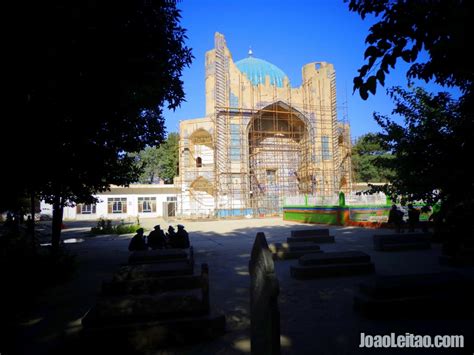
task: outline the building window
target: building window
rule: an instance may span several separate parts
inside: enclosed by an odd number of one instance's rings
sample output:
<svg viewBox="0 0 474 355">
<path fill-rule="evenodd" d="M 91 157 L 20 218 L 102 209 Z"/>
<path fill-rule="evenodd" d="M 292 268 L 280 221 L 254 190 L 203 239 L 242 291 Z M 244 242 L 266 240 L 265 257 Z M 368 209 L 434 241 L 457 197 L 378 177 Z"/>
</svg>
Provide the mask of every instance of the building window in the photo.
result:
<svg viewBox="0 0 474 355">
<path fill-rule="evenodd" d="M 231 141 L 230 148 L 230 160 L 233 161 L 240 161 L 241 157 L 241 151 L 240 132 L 240 128 L 238 124 L 231 123 L 230 126 Z"/>
<path fill-rule="evenodd" d="M 266 173 L 267 185 L 275 185 L 276 183 L 276 170 L 272 169 L 273 170 L 266 170 Z"/>
<path fill-rule="evenodd" d="M 239 106 L 239 100 L 237 96 L 233 93 L 231 91 L 229 100 L 230 106 L 231 107 L 235 108 Z"/>
<path fill-rule="evenodd" d="M 156 212 L 156 197 L 139 197 L 138 200 L 138 212 L 141 213 L 151 213 Z"/>
<path fill-rule="evenodd" d="M 127 211 L 127 198 L 108 198 L 108 213 L 115 213 L 113 214 L 120 213 L 126 213 Z"/>
<path fill-rule="evenodd" d="M 329 142 L 329 137 L 325 136 L 323 136 L 322 139 L 322 159 L 325 160 L 330 160 L 331 156 Z"/>
<path fill-rule="evenodd" d="M 201 157 L 197 157 L 196 160 L 196 167 L 198 167 L 198 168 L 202 167 L 202 159 Z"/>
<path fill-rule="evenodd" d="M 76 207 L 76 213 L 79 214 L 96 214 L 96 205 L 94 204 L 77 204 Z"/>
<path fill-rule="evenodd" d="M 175 202 L 177 201 L 177 197 L 175 196 L 168 196 L 167 198 L 167 202 Z"/>
</svg>

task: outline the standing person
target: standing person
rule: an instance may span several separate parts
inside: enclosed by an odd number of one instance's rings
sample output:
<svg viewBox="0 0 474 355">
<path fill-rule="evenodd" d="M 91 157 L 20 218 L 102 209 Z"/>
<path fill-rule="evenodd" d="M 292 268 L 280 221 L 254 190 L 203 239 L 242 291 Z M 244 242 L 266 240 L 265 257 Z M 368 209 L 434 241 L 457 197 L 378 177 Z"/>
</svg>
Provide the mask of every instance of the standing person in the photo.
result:
<svg viewBox="0 0 474 355">
<path fill-rule="evenodd" d="M 163 230 L 161 230 L 160 225 L 155 225 L 154 230 L 150 232 L 147 239 L 148 239 L 148 246 L 153 250 L 166 248 L 166 242 L 165 235 Z"/>
<path fill-rule="evenodd" d="M 420 212 L 419 210 L 414 208 L 413 205 L 414 204 L 409 204 L 408 207 L 408 218 L 409 232 L 414 232 L 416 227 L 418 226 L 420 218 Z"/>
<path fill-rule="evenodd" d="M 136 235 L 132 238 L 128 247 L 129 251 L 138 251 L 147 250 L 147 246 L 144 234 L 144 230 L 143 228 L 139 228 Z"/>
</svg>

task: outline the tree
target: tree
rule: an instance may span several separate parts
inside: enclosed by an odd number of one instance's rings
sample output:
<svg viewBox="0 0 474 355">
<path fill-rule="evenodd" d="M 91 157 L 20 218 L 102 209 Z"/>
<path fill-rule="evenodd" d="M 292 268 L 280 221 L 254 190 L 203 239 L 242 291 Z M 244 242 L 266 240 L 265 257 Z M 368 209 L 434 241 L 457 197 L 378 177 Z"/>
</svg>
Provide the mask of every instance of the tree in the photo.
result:
<svg viewBox="0 0 474 355">
<path fill-rule="evenodd" d="M 368 133 L 358 138 L 352 148 L 352 165 L 354 173 L 354 180 L 358 182 L 388 182 L 393 175 L 393 171 L 385 166 L 386 164 L 385 160 L 389 160 L 393 157 L 388 151 L 382 148 L 382 143 L 378 134 Z"/>
<path fill-rule="evenodd" d="M 160 146 L 159 150 L 159 154 L 160 158 L 158 166 L 158 173 L 160 177 L 168 183 L 172 183 L 174 177 L 178 175 L 179 151 L 179 135 L 176 133 L 170 133 L 167 138 L 165 142 Z"/>
<path fill-rule="evenodd" d="M 474 124 L 473 55 L 470 49 L 469 30 L 472 26 L 472 2 L 460 0 L 431 1 L 349 0 L 349 10 L 359 13 L 363 19 L 370 13 L 380 20 L 372 26 L 366 40 L 368 47 L 364 55 L 367 63 L 359 69 L 359 75 L 354 78 L 354 91 L 358 90 L 363 100 L 367 99 L 369 92 L 375 95 L 377 82 L 384 86 L 385 76 L 400 58 L 411 65 L 407 73 L 409 84 L 413 79 L 432 80 L 441 85 L 458 87 L 462 94 L 459 102 L 455 102 L 445 93 L 431 95 L 420 89 L 408 92 L 398 88 L 388 91 L 397 104 L 394 113 L 405 118 L 405 126 L 399 125 L 387 117 L 375 114 L 375 119 L 384 128 L 387 147 L 396 157 L 393 161 L 396 174 L 391 181 L 393 187 L 385 187 L 389 193 L 407 196 L 411 199 L 422 199 L 428 202 L 442 201 L 442 214 L 448 216 L 450 228 L 472 235 L 472 227 L 465 223 L 474 210 L 474 185 L 473 176 L 468 170 L 468 163 L 474 155 Z M 428 59 L 423 63 L 417 61 L 422 50 L 427 51 Z"/>
<path fill-rule="evenodd" d="M 176 133 L 170 133 L 165 141 L 158 147 L 148 147 L 136 154 L 132 154 L 136 161 L 137 167 L 142 170 L 139 179 L 140 183 L 152 184 L 157 176 L 168 183 L 172 183 L 175 176 L 177 177 L 179 140 L 179 135 Z"/>
<path fill-rule="evenodd" d="M 135 159 L 137 167 L 142 171 L 139 177 L 138 182 L 144 184 L 150 184 L 154 183 L 155 179 L 159 177 L 158 171 L 159 155 L 159 147 L 151 147 L 149 146 L 142 150 L 138 153 L 134 154 Z"/>
<path fill-rule="evenodd" d="M 469 32 L 468 28 L 472 28 L 472 2 L 460 0 L 429 1 L 349 0 L 349 10 L 359 13 L 363 19 L 370 13 L 381 20 L 370 28 L 370 32 L 366 39 L 368 46 L 365 52 L 364 57 L 368 62 L 359 69 L 359 75 L 354 78 L 354 90 L 358 90 L 363 99 L 368 98 L 368 92 L 375 94 L 378 81 L 383 87 L 385 80 L 385 75 L 394 68 L 399 57 L 407 63 L 412 63 L 407 73 L 408 79 L 421 79 L 426 81 L 433 80 L 440 85 L 457 86 L 465 93 L 472 92 L 473 74 L 472 65 L 474 58 L 470 49 Z M 428 54 L 428 60 L 423 63 L 416 62 L 419 55 L 424 49 Z"/>
<path fill-rule="evenodd" d="M 182 69 L 192 62 L 191 50 L 184 45 L 186 31 L 179 25 L 180 13 L 173 0 L 151 0 L 147 1 L 114 2 L 110 1 L 65 2 L 61 1 L 42 2 L 28 1 L 13 12 L 17 33 L 8 52 L 12 62 L 11 71 L 14 75 L 11 86 L 17 105 L 15 118 L 6 121 L 7 131 L 22 135 L 20 151 L 17 142 L 9 142 L 3 151 L 8 151 L 4 164 L 15 169 L 15 173 L 7 176 L 2 188 L 13 196 L 33 191 L 37 195 L 53 204 L 53 248 L 59 245 L 63 206 L 70 203 L 93 202 L 92 194 L 107 190 L 110 184 L 126 185 L 137 180 L 140 172 L 127 152 L 137 152 L 149 145 L 158 145 L 163 139 L 163 125 L 162 108 L 165 104 L 172 109 L 176 108 L 184 98 L 181 77 Z M 37 152 L 41 148 L 40 156 L 21 152 Z"/>
<path fill-rule="evenodd" d="M 430 94 L 419 87 L 410 91 L 397 87 L 389 90 L 389 94 L 393 98 L 395 105 L 394 114 L 400 116 L 404 119 L 404 124 L 399 124 L 392 118 L 375 113 L 374 118 L 382 128 L 384 132 L 379 135 L 383 148 L 393 152 L 394 159 L 385 160 L 380 163 L 388 169 L 394 169 L 394 174 L 390 179 L 391 185 L 383 188 L 394 197 L 402 195 L 409 200 L 424 200 L 431 204 L 451 199 L 462 200 L 472 182 L 472 178 L 466 173 L 464 164 L 460 164 L 456 157 L 463 154 L 463 142 L 457 141 L 456 133 L 458 133 L 461 114 L 458 102 L 452 99 L 448 93 Z"/>
</svg>

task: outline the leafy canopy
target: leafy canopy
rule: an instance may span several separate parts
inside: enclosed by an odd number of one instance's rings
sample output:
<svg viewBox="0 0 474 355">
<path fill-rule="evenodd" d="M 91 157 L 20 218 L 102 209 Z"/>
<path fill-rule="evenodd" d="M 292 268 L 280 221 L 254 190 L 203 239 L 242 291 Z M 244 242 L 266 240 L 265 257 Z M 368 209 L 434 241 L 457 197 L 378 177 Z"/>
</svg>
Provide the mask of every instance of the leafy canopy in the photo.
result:
<svg viewBox="0 0 474 355">
<path fill-rule="evenodd" d="M 382 147 L 383 143 L 378 134 L 368 133 L 358 138 L 355 142 L 352 148 L 352 157 L 353 177 L 355 182 L 387 182 L 393 176 L 393 172 L 391 168 L 384 166 L 386 165 L 385 161 L 393 158 L 390 152 Z"/>
<path fill-rule="evenodd" d="M 375 113 L 374 118 L 384 131 L 380 135 L 383 147 L 393 153 L 394 159 L 379 161 L 383 167 L 393 170 L 394 174 L 390 179 L 391 184 L 381 188 L 393 197 L 402 196 L 409 200 L 423 200 L 431 204 L 441 201 L 461 201 L 472 199 L 472 177 L 466 173 L 466 162 L 460 162 L 459 157 L 467 156 L 465 150 L 466 142 L 460 139 L 463 127 L 463 121 L 459 102 L 454 100 L 446 93 L 431 94 L 420 88 L 409 91 L 397 87 L 389 90 L 390 95 L 394 101 L 395 107 L 393 114 L 403 118 L 404 124 L 399 124 L 392 118 Z"/>
<path fill-rule="evenodd" d="M 426 1 L 357 0 L 349 0 L 349 10 L 356 12 L 364 19 L 368 15 L 373 15 L 380 20 L 370 28 L 370 32 L 366 38 L 367 48 L 364 55 L 366 62 L 359 70 L 359 75 L 354 78 L 354 91 L 358 90 L 363 100 L 367 99 L 369 92 L 375 95 L 377 82 L 384 87 L 385 77 L 395 67 L 397 60 L 401 59 L 411 65 L 407 73 L 409 79 L 433 80 L 440 85 L 457 86 L 464 92 L 471 90 L 474 75 L 472 69 L 474 57 L 470 47 L 470 33 L 472 33 L 472 2 L 460 0 Z M 428 58 L 427 62 L 417 62 L 419 55 L 423 50 L 427 52 Z"/>
<path fill-rule="evenodd" d="M 386 163 L 397 172 L 391 180 L 391 193 L 431 202 L 442 200 L 446 209 L 460 208 L 472 212 L 474 197 L 474 182 L 468 168 L 474 154 L 473 144 L 474 140 L 473 54 L 470 47 L 469 34 L 472 27 L 472 2 L 461 0 L 429 1 L 349 0 L 349 9 L 360 14 L 362 18 L 372 14 L 379 20 L 371 28 L 366 40 L 368 47 L 365 53 L 366 64 L 359 69 L 359 75 L 354 78 L 354 90 L 359 92 L 363 99 L 367 99 L 369 91 L 375 95 L 377 82 L 384 86 L 385 75 L 394 68 L 397 60 L 402 59 L 411 64 L 407 74 L 409 82 L 413 79 L 432 80 L 442 85 L 458 87 L 463 94 L 457 103 L 447 93 L 430 94 L 421 89 L 406 91 L 400 88 L 395 88 L 388 91 L 395 103 L 394 114 L 404 118 L 404 125 L 396 124 L 393 119 L 377 114 L 374 117 L 385 132 L 381 137 L 387 149 L 396 157 Z M 422 49 L 428 53 L 427 60 L 420 63 L 419 59 Z"/>
<path fill-rule="evenodd" d="M 139 178 L 139 182 L 142 183 L 150 184 L 154 182 L 156 178 L 160 178 L 168 183 L 172 183 L 174 177 L 178 175 L 178 161 L 179 135 L 175 132 L 168 134 L 167 139 L 158 147 L 147 147 L 138 153 L 132 155 L 135 159 L 137 167 L 142 171 Z"/>
<path fill-rule="evenodd" d="M 15 174 L 6 174 L 5 193 L 15 196 L 31 189 L 49 202 L 61 196 L 63 201 L 90 202 L 92 194 L 106 190 L 110 184 L 125 185 L 137 180 L 140 172 L 127 152 L 138 152 L 146 147 L 159 144 L 164 138 L 164 123 L 162 107 L 176 108 L 184 99 L 181 71 L 192 62 L 191 50 L 185 45 L 186 31 L 180 24 L 180 13 L 173 0 L 124 1 L 54 1 L 42 2 L 25 0 L 12 13 L 17 31 L 10 41 L 12 47 L 8 52 L 12 62 L 11 70 L 13 78 L 11 88 L 17 104 L 14 118 L 6 121 L 6 131 L 21 137 L 21 151 L 15 142 L 6 142 L 3 151 L 9 151 L 2 163 L 14 169 Z"/>
</svg>

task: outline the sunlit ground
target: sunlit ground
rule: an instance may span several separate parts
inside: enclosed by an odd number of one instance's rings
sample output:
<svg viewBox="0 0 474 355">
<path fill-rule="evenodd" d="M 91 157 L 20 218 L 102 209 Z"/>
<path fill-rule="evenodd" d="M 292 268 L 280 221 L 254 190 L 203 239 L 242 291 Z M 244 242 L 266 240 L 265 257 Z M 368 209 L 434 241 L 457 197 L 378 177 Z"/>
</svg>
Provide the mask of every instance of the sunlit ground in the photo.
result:
<svg viewBox="0 0 474 355">
<path fill-rule="evenodd" d="M 318 279 L 303 281 L 290 278 L 289 268 L 296 260 L 277 261 L 275 265 L 280 285 L 280 310 L 282 354 L 357 354 L 365 353 L 358 348 L 361 331 L 374 334 L 404 333 L 408 331 L 421 334 L 471 334 L 474 327 L 473 321 L 442 320 L 374 321 L 366 319 L 353 310 L 353 296 L 359 282 L 372 278 L 376 275 L 362 275 L 350 277 Z M 226 314 L 227 330 L 225 335 L 212 341 L 163 351 L 157 350 L 156 354 L 245 354 L 250 352 L 249 281 L 248 264 L 252 245 L 257 231 L 265 232 L 269 243 L 286 241 L 291 229 L 315 227 L 292 222 L 285 222 L 278 218 L 203 222 L 175 221 L 186 225 L 195 251 L 196 271 L 201 263 L 208 263 L 209 269 L 211 306 L 214 312 Z M 77 229 L 74 222 L 65 222 L 68 228 L 62 232 L 66 248 L 77 254 L 78 269 L 75 279 L 67 284 L 50 290 L 39 298 L 37 313 L 29 315 L 22 325 L 18 342 L 27 354 L 47 354 L 53 348 L 62 353 L 72 354 L 74 349 L 80 349 L 80 321 L 96 300 L 103 280 L 109 280 L 120 265 L 126 263 L 129 255 L 127 248 L 131 235 L 94 237 L 88 234 L 83 221 Z M 321 244 L 322 251 L 361 250 L 371 255 L 377 274 L 387 275 L 392 274 L 436 272 L 450 269 L 439 265 L 438 258 L 442 248 L 435 244 L 431 250 L 385 253 L 373 251 L 372 238 L 373 233 L 391 233 L 387 230 L 378 231 L 353 227 L 330 226 L 331 232 L 336 238 L 336 244 Z M 146 230 L 157 224 L 164 225 L 171 224 L 161 220 L 141 220 Z M 474 269 L 467 268 L 460 271 L 474 276 Z"/>
</svg>

